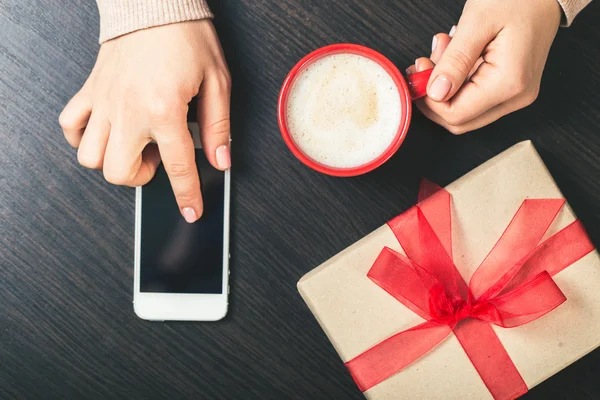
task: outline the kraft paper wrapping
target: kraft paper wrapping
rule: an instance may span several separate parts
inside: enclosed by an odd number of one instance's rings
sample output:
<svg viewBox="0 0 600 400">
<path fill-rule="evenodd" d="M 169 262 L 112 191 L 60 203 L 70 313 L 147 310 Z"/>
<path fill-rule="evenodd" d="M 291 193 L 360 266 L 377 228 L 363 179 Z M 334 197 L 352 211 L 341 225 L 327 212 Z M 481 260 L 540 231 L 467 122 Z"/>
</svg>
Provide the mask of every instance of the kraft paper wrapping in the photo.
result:
<svg viewBox="0 0 600 400">
<path fill-rule="evenodd" d="M 299 291 L 344 362 L 349 360 L 396 333 L 425 321 L 369 280 L 367 273 L 384 246 L 403 252 L 389 226 L 384 225 L 304 276 L 298 283 Z M 466 282 L 497 241 L 525 198 L 564 198 L 531 142 L 517 144 L 446 187 L 452 196 L 452 234 L 454 261 Z M 540 319 L 519 327 L 507 329 L 494 326 L 494 330 L 529 388 L 533 387 L 580 358 L 600 345 L 600 258 L 595 250 L 556 275 L 554 279 L 568 299 L 564 304 Z M 400 372 L 365 392 L 367 399 L 493 399 L 455 336 L 451 334 L 438 346 Z M 554 222 L 547 235 L 552 235 L 577 218 L 567 204 Z"/>
</svg>

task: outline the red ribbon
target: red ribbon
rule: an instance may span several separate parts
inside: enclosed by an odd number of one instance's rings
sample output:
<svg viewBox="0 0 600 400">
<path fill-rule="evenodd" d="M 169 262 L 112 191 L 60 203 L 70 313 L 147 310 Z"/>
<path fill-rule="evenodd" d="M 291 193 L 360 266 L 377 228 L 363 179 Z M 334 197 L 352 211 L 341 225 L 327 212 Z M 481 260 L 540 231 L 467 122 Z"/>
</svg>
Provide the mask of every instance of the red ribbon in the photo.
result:
<svg viewBox="0 0 600 400">
<path fill-rule="evenodd" d="M 538 319 L 564 302 L 566 298 L 551 277 L 595 249 L 578 219 L 545 241 L 540 242 L 564 204 L 564 199 L 528 199 L 523 202 L 503 234 L 473 275 L 468 286 L 452 261 L 450 193 L 428 182 L 421 187 L 420 203 L 388 223 L 406 253 L 406 257 L 386 247 L 381 252 L 368 274 L 372 281 L 426 321 L 419 325 L 393 335 L 346 363 L 347 367 L 361 391 L 365 391 L 392 376 L 431 350 L 450 334 L 454 333 L 483 381 L 495 399 L 513 399 L 527 392 L 528 387 L 493 330 L 491 324 L 506 328 L 516 327 Z M 422 201 L 429 193 L 435 193 Z"/>
</svg>

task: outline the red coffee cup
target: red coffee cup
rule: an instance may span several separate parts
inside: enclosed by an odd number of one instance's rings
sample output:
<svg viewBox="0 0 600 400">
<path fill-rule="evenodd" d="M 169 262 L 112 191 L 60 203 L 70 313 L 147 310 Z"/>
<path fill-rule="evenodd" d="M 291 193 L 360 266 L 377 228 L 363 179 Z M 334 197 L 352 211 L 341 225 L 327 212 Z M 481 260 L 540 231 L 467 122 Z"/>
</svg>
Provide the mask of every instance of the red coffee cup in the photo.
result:
<svg viewBox="0 0 600 400">
<path fill-rule="evenodd" d="M 334 44 L 317 49 L 300 60 L 287 75 L 280 92 L 278 102 L 278 121 L 281 133 L 286 144 L 294 155 L 306 165 L 315 170 L 328 175 L 343 177 L 358 176 L 371 171 L 385 163 L 398 149 L 404 140 L 409 126 L 412 114 L 412 101 L 426 95 L 427 84 L 433 69 L 431 69 L 415 73 L 405 78 L 393 63 L 379 52 L 364 46 L 353 44 Z M 388 148 L 377 158 L 363 165 L 350 168 L 336 168 L 319 163 L 303 153 L 294 141 L 288 129 L 286 116 L 288 96 L 295 80 L 303 70 L 316 61 L 322 58 L 334 54 L 353 54 L 363 56 L 379 64 L 389 75 L 393 80 L 398 90 L 400 96 L 401 114 L 399 129 L 394 139 Z"/>
</svg>

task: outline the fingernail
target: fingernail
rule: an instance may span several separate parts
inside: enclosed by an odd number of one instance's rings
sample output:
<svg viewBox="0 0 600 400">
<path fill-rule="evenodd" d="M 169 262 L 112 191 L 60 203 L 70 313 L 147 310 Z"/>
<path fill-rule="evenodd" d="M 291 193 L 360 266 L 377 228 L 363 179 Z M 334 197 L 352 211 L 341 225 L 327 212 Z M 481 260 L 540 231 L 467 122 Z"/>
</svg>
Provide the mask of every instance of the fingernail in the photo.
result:
<svg viewBox="0 0 600 400">
<path fill-rule="evenodd" d="M 187 223 L 194 223 L 198 218 L 196 211 L 193 208 L 189 207 L 184 207 L 182 210 L 182 214 Z"/>
<path fill-rule="evenodd" d="M 410 75 L 411 73 L 411 67 L 409 67 L 405 69 L 405 71 L 406 75 Z"/>
<path fill-rule="evenodd" d="M 429 97 L 436 101 L 442 101 L 447 95 L 451 88 L 451 83 L 449 79 L 444 75 L 438 75 L 435 79 L 429 88 L 428 93 Z"/>
<path fill-rule="evenodd" d="M 216 159 L 219 169 L 226 170 L 230 168 L 231 164 L 231 160 L 230 155 L 229 146 L 225 145 L 220 145 L 216 150 Z"/>
<path fill-rule="evenodd" d="M 456 29 L 456 25 L 453 25 L 449 33 L 449 37 L 451 37 L 451 38 L 455 35 Z"/>
<path fill-rule="evenodd" d="M 415 68 L 416 72 L 420 72 L 421 71 L 420 68 L 420 64 L 419 59 L 416 59 L 415 62 Z"/>
<path fill-rule="evenodd" d="M 436 47 L 437 43 L 438 40 L 436 36 L 433 36 L 431 50 L 432 54 L 433 53 Z"/>
</svg>

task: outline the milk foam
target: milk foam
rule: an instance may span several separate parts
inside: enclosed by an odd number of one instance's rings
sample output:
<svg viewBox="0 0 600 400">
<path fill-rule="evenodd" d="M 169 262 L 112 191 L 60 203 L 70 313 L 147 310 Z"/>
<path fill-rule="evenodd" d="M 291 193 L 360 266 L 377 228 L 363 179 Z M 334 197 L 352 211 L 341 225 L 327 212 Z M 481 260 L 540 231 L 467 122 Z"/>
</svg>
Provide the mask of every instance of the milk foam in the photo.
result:
<svg viewBox="0 0 600 400">
<path fill-rule="evenodd" d="M 287 126 L 293 140 L 303 153 L 319 163 L 336 168 L 348 168 L 357 167 L 369 163 L 378 157 L 390 146 L 396 135 L 400 125 L 401 107 L 399 92 L 391 76 L 377 63 L 363 56 L 351 54 L 335 54 L 320 59 L 302 71 L 292 84 L 287 106 Z"/>
</svg>

